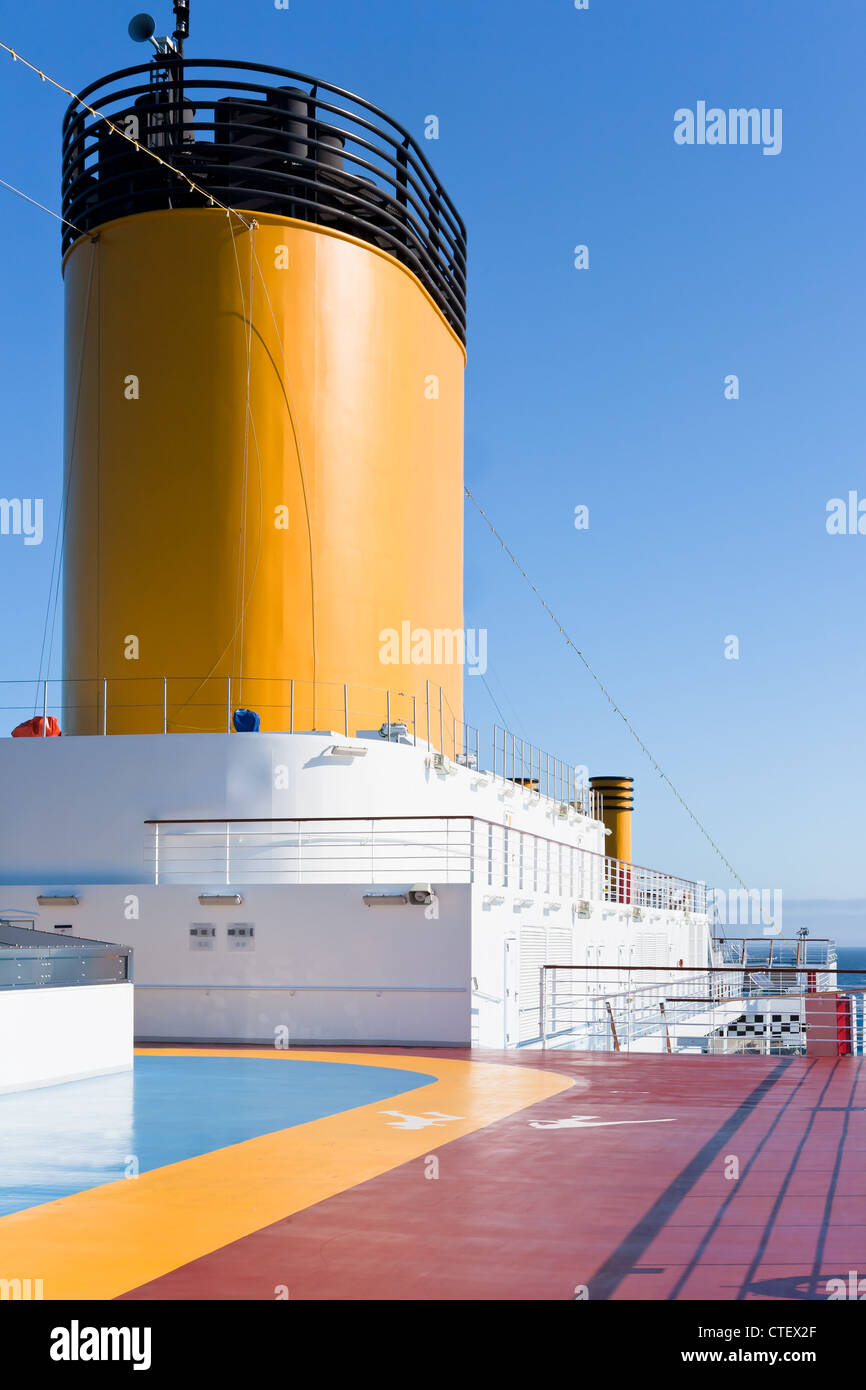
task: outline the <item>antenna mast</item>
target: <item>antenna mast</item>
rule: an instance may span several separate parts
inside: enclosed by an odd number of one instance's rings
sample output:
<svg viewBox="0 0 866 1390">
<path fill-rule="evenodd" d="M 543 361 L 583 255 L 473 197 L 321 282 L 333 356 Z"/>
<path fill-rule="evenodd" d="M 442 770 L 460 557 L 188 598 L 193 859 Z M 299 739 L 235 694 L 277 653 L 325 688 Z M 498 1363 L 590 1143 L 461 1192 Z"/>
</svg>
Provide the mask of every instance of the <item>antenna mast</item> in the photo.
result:
<svg viewBox="0 0 866 1390">
<path fill-rule="evenodd" d="M 174 31 L 173 36 L 176 41 L 179 56 L 183 56 L 184 41 L 189 35 L 189 17 L 190 5 L 189 0 L 174 0 L 173 7 L 177 26 Z"/>
</svg>

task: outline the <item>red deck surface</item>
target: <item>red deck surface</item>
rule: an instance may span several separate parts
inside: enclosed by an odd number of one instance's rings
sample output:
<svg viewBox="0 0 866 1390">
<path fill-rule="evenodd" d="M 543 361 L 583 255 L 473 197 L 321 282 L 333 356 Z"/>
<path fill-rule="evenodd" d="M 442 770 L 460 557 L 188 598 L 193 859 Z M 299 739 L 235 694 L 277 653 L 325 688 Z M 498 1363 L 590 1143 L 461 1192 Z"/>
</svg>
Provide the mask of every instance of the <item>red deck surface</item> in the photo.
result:
<svg viewBox="0 0 866 1390">
<path fill-rule="evenodd" d="M 429 1153 L 439 1159 L 438 1179 L 424 1176 L 430 1165 L 420 1158 L 276 1223 L 125 1295 L 127 1299 L 273 1300 L 277 1286 L 287 1287 L 290 1299 L 427 1299 L 570 1300 L 586 1285 L 589 1299 L 827 1299 L 826 1281 L 858 1270 L 866 1278 L 866 1076 L 861 1059 L 704 1058 L 539 1052 L 449 1052 L 445 1055 L 553 1070 L 574 1077 L 575 1087 L 472 1134 L 446 1143 L 431 1129 Z M 609 1122 L 673 1119 L 670 1123 L 614 1123 L 599 1127 L 533 1128 L 576 1115 Z M 444 1055 L 428 1049 L 375 1049 L 421 1056 Z M 727 1177 L 737 1162 L 739 1178 Z"/>
</svg>

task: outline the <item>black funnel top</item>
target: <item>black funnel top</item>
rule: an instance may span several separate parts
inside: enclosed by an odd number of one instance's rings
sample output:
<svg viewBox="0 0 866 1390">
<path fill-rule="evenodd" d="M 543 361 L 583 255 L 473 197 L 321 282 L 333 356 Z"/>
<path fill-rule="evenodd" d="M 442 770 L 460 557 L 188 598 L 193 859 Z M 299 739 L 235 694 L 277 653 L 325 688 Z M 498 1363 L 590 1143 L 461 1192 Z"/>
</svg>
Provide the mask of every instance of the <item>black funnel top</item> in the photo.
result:
<svg viewBox="0 0 866 1390">
<path fill-rule="evenodd" d="M 417 142 L 400 125 L 363 99 L 306 75 L 274 67 L 181 57 L 178 53 L 114 73 L 82 90 L 80 98 L 108 119 L 92 116 L 77 99 L 68 108 L 63 125 L 63 216 L 85 233 L 108 221 L 146 211 L 209 206 L 208 196 L 239 211 L 272 213 L 321 225 L 353 235 L 391 254 L 414 272 L 462 339 L 466 334 L 466 235 L 464 225 Z M 108 121 L 187 175 L 204 193 L 195 191 L 111 129 Z M 64 253 L 79 235 L 72 227 L 63 228 Z M 175 5 L 179 30 L 188 6 Z"/>
</svg>

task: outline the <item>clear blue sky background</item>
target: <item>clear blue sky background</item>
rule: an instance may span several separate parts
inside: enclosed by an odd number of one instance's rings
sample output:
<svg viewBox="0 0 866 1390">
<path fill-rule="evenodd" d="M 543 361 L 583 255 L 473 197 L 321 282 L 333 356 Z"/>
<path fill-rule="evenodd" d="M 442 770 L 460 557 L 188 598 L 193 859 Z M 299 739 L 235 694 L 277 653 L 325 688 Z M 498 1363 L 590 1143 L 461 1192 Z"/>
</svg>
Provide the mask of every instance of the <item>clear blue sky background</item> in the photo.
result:
<svg viewBox="0 0 866 1390">
<path fill-rule="evenodd" d="M 826 501 L 866 487 L 864 436 L 862 92 L 866 11 L 851 0 L 592 0 L 584 13 L 569 0 L 292 0 L 287 12 L 267 0 L 193 0 L 191 54 L 267 61 L 318 74 L 376 101 L 421 139 L 427 114 L 440 117 L 440 139 L 425 147 L 470 229 L 470 364 L 467 382 L 466 479 L 661 763 L 747 882 L 803 899 L 863 897 L 864 676 L 863 578 L 866 536 L 827 536 Z M 517 733 L 597 772 L 632 772 L 636 779 L 635 858 L 724 885 L 725 873 L 471 509 L 467 511 L 466 624 L 489 629 L 490 687 Z M 46 498 L 46 542 L 38 548 L 0 539 L 0 677 L 36 673 L 60 492 L 62 348 L 58 224 L 2 189 L 0 391 L 3 425 L 0 494 Z M 29 8 L 5 2 L 0 37 L 73 88 L 142 57 L 125 33 L 134 4 L 48 0 Z M 62 97 L 4 56 L 0 60 L 0 176 L 57 209 Z M 783 108 L 783 153 L 772 158 L 751 147 L 677 147 L 672 113 L 701 99 L 716 105 Z M 486 728 L 498 716 L 481 682 L 468 679 L 468 719 Z M 740 375 L 741 400 L 723 399 L 725 374 Z M 573 269 L 575 244 L 590 245 L 590 270 Z M 590 506 L 590 530 L 574 530 L 574 507 Z M 726 635 L 739 636 L 740 660 L 724 660 Z M 165 0 L 156 11 L 160 30 L 171 28 Z"/>
</svg>

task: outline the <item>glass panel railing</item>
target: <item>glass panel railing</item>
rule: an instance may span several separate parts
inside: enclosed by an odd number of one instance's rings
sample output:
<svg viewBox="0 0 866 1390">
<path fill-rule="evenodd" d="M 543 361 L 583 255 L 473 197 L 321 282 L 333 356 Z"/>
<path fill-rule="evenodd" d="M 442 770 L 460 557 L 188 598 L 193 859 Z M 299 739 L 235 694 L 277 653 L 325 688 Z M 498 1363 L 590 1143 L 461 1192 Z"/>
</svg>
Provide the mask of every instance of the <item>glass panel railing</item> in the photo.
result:
<svg viewBox="0 0 866 1390">
<path fill-rule="evenodd" d="M 132 948 L 82 938 L 59 941 L 50 933 L 18 927 L 0 920 L 0 991 L 18 988 L 39 988 L 124 982 L 132 980 Z"/>
</svg>

